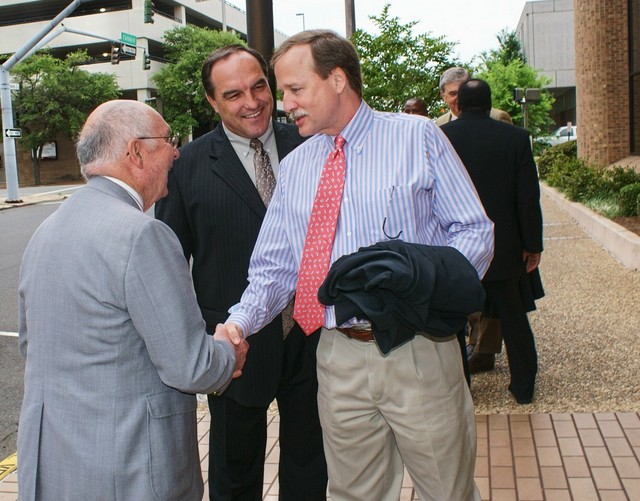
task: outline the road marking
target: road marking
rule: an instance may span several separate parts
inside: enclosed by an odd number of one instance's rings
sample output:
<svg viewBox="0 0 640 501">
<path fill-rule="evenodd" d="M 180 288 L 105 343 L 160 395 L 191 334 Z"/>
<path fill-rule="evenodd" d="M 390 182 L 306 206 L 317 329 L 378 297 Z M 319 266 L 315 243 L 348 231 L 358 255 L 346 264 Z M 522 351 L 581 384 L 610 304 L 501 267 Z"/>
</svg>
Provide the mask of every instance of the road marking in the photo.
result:
<svg viewBox="0 0 640 501">
<path fill-rule="evenodd" d="M 17 337 L 18 337 L 18 333 L 12 332 L 0 331 L 0 336 Z"/>
<path fill-rule="evenodd" d="M 0 462 L 0 481 L 4 479 L 9 474 L 16 470 L 17 466 L 17 453 L 15 453 Z"/>
</svg>

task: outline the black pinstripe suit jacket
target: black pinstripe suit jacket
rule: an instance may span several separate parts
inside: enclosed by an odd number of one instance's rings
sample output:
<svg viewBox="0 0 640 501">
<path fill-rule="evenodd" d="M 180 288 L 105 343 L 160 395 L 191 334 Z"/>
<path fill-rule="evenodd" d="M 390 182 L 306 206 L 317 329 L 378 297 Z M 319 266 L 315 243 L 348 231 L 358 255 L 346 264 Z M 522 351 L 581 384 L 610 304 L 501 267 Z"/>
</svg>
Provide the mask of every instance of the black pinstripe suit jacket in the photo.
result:
<svg viewBox="0 0 640 501">
<path fill-rule="evenodd" d="M 192 273 L 198 301 L 207 326 L 213 332 L 217 323 L 227 320 L 229 307 L 238 302 L 246 286 L 249 261 L 266 209 L 255 187 L 231 145 L 221 125 L 212 131 L 180 149 L 180 155 L 169 174 L 169 195 L 156 203 L 155 214 L 173 229 L 181 242 L 186 259 L 192 258 Z M 249 338 L 251 347 L 241 378 L 234 380 L 224 394 L 245 406 L 265 406 L 273 400 L 279 381 L 282 358 L 282 329 L 280 315 L 259 333 Z M 283 158 L 305 140 L 298 134 L 296 126 L 273 122 L 279 158 Z"/>
</svg>

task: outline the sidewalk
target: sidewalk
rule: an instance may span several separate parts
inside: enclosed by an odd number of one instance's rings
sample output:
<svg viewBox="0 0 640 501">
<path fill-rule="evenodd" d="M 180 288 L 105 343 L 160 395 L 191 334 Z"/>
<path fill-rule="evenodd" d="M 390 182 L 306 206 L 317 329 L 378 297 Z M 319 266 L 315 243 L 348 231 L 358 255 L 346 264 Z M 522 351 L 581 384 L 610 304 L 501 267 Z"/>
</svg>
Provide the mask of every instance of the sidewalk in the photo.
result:
<svg viewBox="0 0 640 501">
<path fill-rule="evenodd" d="M 6 203 L 6 189 L 0 190 L 0 210 L 20 207 L 44 203 L 60 202 L 67 198 L 77 189 L 81 187 L 81 185 L 71 187 L 68 185 L 57 188 L 54 186 L 50 186 L 45 192 L 37 194 L 26 194 L 20 196 L 20 202 L 16 202 Z M 29 189 L 23 189 L 24 192 L 28 193 Z"/>
<path fill-rule="evenodd" d="M 476 420 L 478 433 L 478 450 L 475 479 L 484 501 L 589 501 L 640 500 L 640 416 L 636 413 L 597 413 L 584 414 L 478 415 Z M 264 501 L 278 501 L 278 434 L 279 414 L 270 413 L 264 485 Z M 204 406 L 198 411 L 198 432 L 205 489 L 204 501 L 209 500 L 206 485 L 208 474 L 209 415 Z M 17 475 L 14 471 L 0 483 L 0 501 L 17 501 Z M 413 501 L 417 499 L 406 471 L 400 501 Z"/>
<path fill-rule="evenodd" d="M 619 335 L 619 330 L 637 340 L 640 313 L 635 305 L 628 316 L 633 316 L 630 329 L 622 319 L 597 325 L 603 315 L 590 298 L 586 305 L 595 315 L 584 320 L 593 327 L 576 334 L 581 337 L 611 335 L 600 343 L 621 344 L 613 347 L 631 357 L 616 353 L 614 358 L 605 358 L 608 373 L 576 356 L 567 356 L 550 343 L 552 337 L 558 338 L 556 342 L 570 344 L 569 351 L 593 351 L 593 346 L 573 340 L 566 329 L 576 330 L 577 316 L 581 301 L 566 301 L 557 292 L 562 285 L 569 291 L 576 274 L 566 259 L 588 270 L 594 283 L 603 282 L 611 289 L 619 288 L 609 270 L 619 271 L 637 289 L 638 272 L 628 272 L 611 256 L 602 251 L 575 221 L 567 217 L 568 207 L 545 191 L 543 209 L 545 216 L 545 285 L 550 298 L 534 315 L 532 324 L 541 341 L 540 351 L 541 359 L 539 385 L 534 405 L 518 406 L 509 399 L 505 387 L 508 375 L 503 354 L 499 355 L 495 371 L 474 376 L 472 388 L 477 413 L 478 449 L 475 476 L 483 501 L 609 501 L 617 500 L 640 501 L 640 403 L 638 397 L 638 375 L 640 363 L 636 348 Z M 265 471 L 264 500 L 277 501 L 278 431 L 279 416 L 275 408 L 270 414 Z M 208 476 L 208 434 L 210 418 L 205 406 L 200 405 L 198 413 L 198 436 L 205 486 Z M 15 470 L 0 482 L 0 501 L 17 501 L 17 476 Z M 405 474 L 402 501 L 417 500 L 410 479 Z M 601 294 L 595 299 L 603 304 L 598 306 L 616 311 L 612 296 Z M 550 277 L 555 277 L 560 284 L 552 288 Z M 591 381 L 581 371 L 592 372 Z M 604 380 L 604 390 L 596 385 Z M 567 387 L 571 395 L 562 394 Z M 571 324 L 566 327 L 566 316 Z M 597 353 L 601 359 L 606 355 Z"/>
</svg>

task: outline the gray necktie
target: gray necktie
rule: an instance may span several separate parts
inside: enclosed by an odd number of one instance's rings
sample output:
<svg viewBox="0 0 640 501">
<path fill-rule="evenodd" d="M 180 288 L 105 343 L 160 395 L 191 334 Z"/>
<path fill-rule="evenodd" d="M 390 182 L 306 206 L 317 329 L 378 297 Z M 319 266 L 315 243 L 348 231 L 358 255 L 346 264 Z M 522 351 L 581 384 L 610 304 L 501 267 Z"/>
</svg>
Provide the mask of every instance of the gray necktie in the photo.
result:
<svg viewBox="0 0 640 501">
<path fill-rule="evenodd" d="M 253 162 L 254 164 L 257 190 L 265 205 L 268 206 L 271 200 L 276 183 L 276 181 L 269 157 L 263 147 L 263 143 L 259 139 L 255 138 L 250 140 L 250 145 L 255 151 Z"/>
<path fill-rule="evenodd" d="M 263 143 L 258 138 L 252 138 L 249 146 L 255 150 L 254 159 L 253 159 L 255 171 L 257 190 L 265 205 L 268 206 L 271 200 L 276 183 L 276 181 L 269 156 L 263 147 Z M 286 338 L 292 328 L 294 323 L 293 317 L 293 299 L 285 308 L 282 312 L 283 336 Z"/>
</svg>

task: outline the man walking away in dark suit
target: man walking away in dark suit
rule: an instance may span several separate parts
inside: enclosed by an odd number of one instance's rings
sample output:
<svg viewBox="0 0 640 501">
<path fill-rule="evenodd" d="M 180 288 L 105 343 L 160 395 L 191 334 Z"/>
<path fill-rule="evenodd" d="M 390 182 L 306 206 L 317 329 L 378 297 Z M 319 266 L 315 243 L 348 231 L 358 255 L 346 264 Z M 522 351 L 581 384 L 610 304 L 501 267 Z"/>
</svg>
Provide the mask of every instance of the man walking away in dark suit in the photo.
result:
<svg viewBox="0 0 640 501">
<path fill-rule="evenodd" d="M 303 141 L 295 126 L 275 122 L 272 117 L 274 103 L 268 80 L 268 66 L 261 54 L 242 45 L 230 45 L 214 51 L 203 63 L 202 78 L 208 101 L 222 120 L 215 129 L 182 148 L 169 177 L 169 195 L 156 204 L 156 215 L 173 229 L 181 242 L 187 260 L 192 259 L 192 273 L 199 305 L 210 330 L 227 318 L 229 308 L 239 301 L 247 282 L 248 265 L 278 174 L 279 161 Z M 280 418 L 279 498 L 290 501 L 326 499 L 327 476 L 316 400 L 317 388 L 315 353 L 319 333 L 307 338 L 286 311 L 249 340 L 251 346 L 242 377 L 234 381 L 222 395 L 209 395 L 211 422 L 209 465 L 209 484 L 210 500 L 262 500 L 268 406 L 277 398 Z"/>
<path fill-rule="evenodd" d="M 470 174 L 487 214 L 495 223 L 495 249 L 493 261 L 483 280 L 489 306 L 497 313 L 506 345 L 511 377 L 509 390 L 520 404 L 530 403 L 533 399 L 537 369 L 537 356 L 533 334 L 530 327 L 518 284 L 523 274 L 535 270 L 539 263 L 542 250 L 542 216 L 539 200 L 540 192 L 536 169 L 531 150 L 528 131 L 490 118 L 491 92 L 488 83 L 472 78 L 459 87 L 458 100 L 461 112 L 459 119 L 442 126 L 442 130 L 448 137 Z"/>
</svg>

